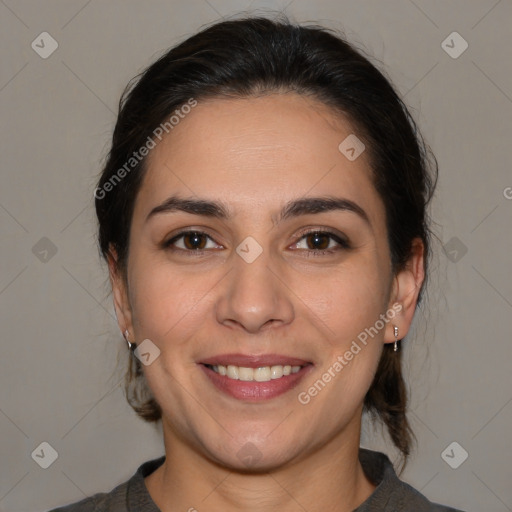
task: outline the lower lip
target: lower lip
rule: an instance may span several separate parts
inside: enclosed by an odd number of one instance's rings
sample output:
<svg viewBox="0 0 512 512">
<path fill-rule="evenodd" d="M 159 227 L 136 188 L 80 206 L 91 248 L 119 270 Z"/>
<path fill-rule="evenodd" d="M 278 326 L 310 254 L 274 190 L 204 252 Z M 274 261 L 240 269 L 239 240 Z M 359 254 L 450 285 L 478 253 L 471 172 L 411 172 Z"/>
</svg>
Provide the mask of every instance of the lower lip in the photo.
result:
<svg viewBox="0 0 512 512">
<path fill-rule="evenodd" d="M 219 374 L 202 363 L 200 366 L 213 384 L 221 391 L 232 397 L 240 400 L 256 402 L 271 399 L 281 395 L 289 391 L 298 385 L 298 384 L 313 367 L 311 364 L 303 367 L 296 373 L 295 373 L 265 382 L 247 381 L 235 380 Z"/>
</svg>

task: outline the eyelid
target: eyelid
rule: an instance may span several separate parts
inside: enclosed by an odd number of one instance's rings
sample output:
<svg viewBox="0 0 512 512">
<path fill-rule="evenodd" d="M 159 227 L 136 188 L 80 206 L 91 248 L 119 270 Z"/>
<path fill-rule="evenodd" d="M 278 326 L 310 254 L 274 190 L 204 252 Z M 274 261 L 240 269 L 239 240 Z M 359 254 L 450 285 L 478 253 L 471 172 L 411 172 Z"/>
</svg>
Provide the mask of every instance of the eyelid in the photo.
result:
<svg viewBox="0 0 512 512">
<path fill-rule="evenodd" d="M 350 242 L 347 236 L 340 232 L 331 228 L 319 227 L 310 227 L 301 229 L 295 236 L 299 239 L 298 241 L 302 240 L 306 235 L 317 233 L 327 235 L 333 239 L 342 247 L 346 248 L 350 248 L 351 246 Z M 320 250 L 315 251 L 311 250 L 309 251 L 316 252 L 320 252 Z"/>
<path fill-rule="evenodd" d="M 182 229 L 166 238 L 161 245 L 163 249 L 180 251 L 199 254 L 207 251 L 211 251 L 213 249 L 200 249 L 194 250 L 188 249 L 184 249 L 177 247 L 173 247 L 177 240 L 190 233 L 195 233 L 206 236 L 209 240 L 213 241 L 217 245 L 223 247 L 222 245 L 215 240 L 213 236 L 208 233 L 203 227 L 199 228 L 188 227 Z"/>
<path fill-rule="evenodd" d="M 327 236 L 333 240 L 338 244 L 338 248 L 322 249 L 302 249 L 302 251 L 319 255 L 334 252 L 340 249 L 347 249 L 351 248 L 351 244 L 344 234 L 331 228 L 319 227 L 307 227 L 302 229 L 293 237 L 297 240 L 291 245 L 296 245 L 308 235 L 316 233 Z M 177 240 L 188 234 L 193 233 L 206 236 L 210 240 L 219 246 L 223 247 L 203 228 L 186 227 L 173 234 L 162 243 L 163 249 L 173 250 L 197 254 L 213 250 L 211 249 L 185 249 L 177 247 L 173 247 Z"/>
<path fill-rule="evenodd" d="M 332 234 L 340 237 L 346 237 L 343 233 L 333 228 L 318 226 L 308 226 L 300 229 L 296 234 L 296 236 L 301 236 L 305 234 L 314 233 L 318 232 L 319 233 L 323 233 Z"/>
</svg>

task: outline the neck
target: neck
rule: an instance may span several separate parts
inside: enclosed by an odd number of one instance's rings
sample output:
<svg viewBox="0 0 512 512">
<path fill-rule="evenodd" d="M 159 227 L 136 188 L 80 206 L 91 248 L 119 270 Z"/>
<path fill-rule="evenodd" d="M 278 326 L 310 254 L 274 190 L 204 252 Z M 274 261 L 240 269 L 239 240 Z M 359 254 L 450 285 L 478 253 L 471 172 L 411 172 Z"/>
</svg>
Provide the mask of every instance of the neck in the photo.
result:
<svg viewBox="0 0 512 512">
<path fill-rule="evenodd" d="M 301 459 L 271 471 L 258 473 L 245 473 L 227 469 L 208 459 L 164 429 L 166 459 L 163 465 L 144 480 L 153 500 L 162 512 L 213 510 L 259 512 L 277 509 L 281 512 L 292 512 L 324 509 L 339 512 L 351 512 L 367 499 L 376 487 L 366 478 L 359 461 L 359 429 L 356 438 L 338 437 Z"/>
</svg>

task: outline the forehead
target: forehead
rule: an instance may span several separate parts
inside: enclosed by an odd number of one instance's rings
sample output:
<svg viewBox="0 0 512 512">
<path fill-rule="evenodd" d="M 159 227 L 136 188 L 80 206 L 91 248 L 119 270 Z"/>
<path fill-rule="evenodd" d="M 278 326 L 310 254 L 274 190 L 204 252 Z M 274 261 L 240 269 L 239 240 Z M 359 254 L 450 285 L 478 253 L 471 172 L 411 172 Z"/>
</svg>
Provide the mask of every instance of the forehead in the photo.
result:
<svg viewBox="0 0 512 512">
<path fill-rule="evenodd" d="M 330 111 L 328 107 L 314 99 L 291 93 L 240 99 L 213 99 L 201 102 L 184 117 L 149 155 L 146 175 L 139 194 L 138 203 L 146 211 L 173 193 L 188 196 L 195 195 L 228 202 L 235 212 L 251 205 L 271 210 L 279 207 L 289 199 L 310 195 L 337 194 L 366 205 L 369 215 L 381 216 L 383 206 L 374 188 L 367 156 L 364 152 L 352 162 L 340 151 L 339 146 L 347 137 L 354 135 L 354 130 L 348 121 Z"/>
</svg>

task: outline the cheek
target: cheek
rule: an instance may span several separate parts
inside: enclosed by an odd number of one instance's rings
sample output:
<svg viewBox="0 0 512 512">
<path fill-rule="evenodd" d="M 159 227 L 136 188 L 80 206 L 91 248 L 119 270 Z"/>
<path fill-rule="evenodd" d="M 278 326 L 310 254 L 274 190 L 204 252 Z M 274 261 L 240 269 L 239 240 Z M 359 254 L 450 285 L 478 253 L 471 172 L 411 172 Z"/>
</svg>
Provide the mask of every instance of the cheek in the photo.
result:
<svg viewBox="0 0 512 512">
<path fill-rule="evenodd" d="M 387 306 L 388 296 L 388 288 L 387 283 L 375 261 L 364 265 L 361 261 L 356 264 L 349 264 L 335 268 L 330 272 L 314 279 L 308 278 L 294 284 L 302 291 L 297 294 L 304 298 L 309 307 L 324 324 L 329 335 L 341 347 L 348 341 L 356 338 L 361 331 L 374 325 Z"/>
<path fill-rule="evenodd" d="M 327 335 L 323 344 L 325 350 L 316 379 L 315 389 L 302 389 L 310 396 L 323 395 L 317 404 L 346 405 L 338 409 L 340 415 L 344 411 L 353 410 L 363 399 L 372 381 L 383 347 L 382 342 L 385 323 L 380 316 L 386 312 L 388 296 L 387 282 L 383 277 L 382 271 L 376 261 L 372 259 L 371 264 L 356 264 L 336 269 L 328 277 L 309 281 L 303 285 L 303 293 L 307 294 L 309 309 L 315 313 L 311 316 L 321 320 L 316 322 Z M 324 386 L 327 392 L 323 393 Z"/>
<path fill-rule="evenodd" d="M 201 326 L 204 321 L 205 308 L 211 307 L 211 299 L 207 293 L 216 281 L 207 271 L 199 276 L 164 263 L 153 262 L 149 265 L 144 265 L 140 262 L 134 261 L 132 276 L 130 286 L 130 299 L 132 306 L 134 326 L 138 339 L 148 338 L 163 349 L 164 344 L 169 349 L 167 341 L 172 339 L 174 347 L 178 347 L 187 341 Z"/>
<path fill-rule="evenodd" d="M 329 337 L 322 340 L 323 356 L 314 375 L 297 390 L 298 399 L 310 416 L 321 418 L 323 430 L 337 432 L 341 426 L 345 425 L 356 415 L 373 380 L 382 351 L 383 329 L 373 330 L 385 308 L 386 295 L 377 271 L 372 272 L 366 267 L 366 272 L 359 272 L 354 269 L 334 273 L 328 281 L 329 285 L 326 292 L 326 282 L 322 288 L 319 282 L 310 283 L 309 291 L 311 308 L 328 328 Z"/>
</svg>

